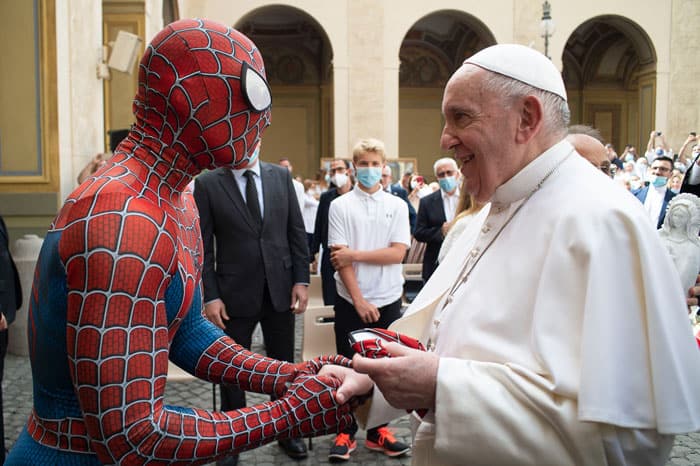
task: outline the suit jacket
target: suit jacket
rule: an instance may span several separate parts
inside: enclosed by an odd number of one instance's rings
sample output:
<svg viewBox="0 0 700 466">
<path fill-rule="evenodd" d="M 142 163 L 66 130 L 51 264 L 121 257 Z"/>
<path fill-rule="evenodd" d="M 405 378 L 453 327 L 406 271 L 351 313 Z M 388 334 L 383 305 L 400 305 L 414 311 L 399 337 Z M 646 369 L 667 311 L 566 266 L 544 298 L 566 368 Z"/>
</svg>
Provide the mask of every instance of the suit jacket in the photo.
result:
<svg viewBox="0 0 700 466">
<path fill-rule="evenodd" d="M 252 317 L 260 311 L 266 285 L 274 308 L 277 312 L 289 312 L 292 286 L 297 283 L 309 283 L 309 266 L 307 240 L 302 216 L 289 172 L 285 167 L 260 162 L 264 208 L 262 226 L 258 227 L 251 217 L 247 206 L 230 169 L 222 168 L 205 173 L 196 178 L 194 196 L 199 210 L 204 252 L 202 279 L 205 303 L 218 298 L 224 300 L 228 314 L 238 317 Z"/>
<path fill-rule="evenodd" d="M 9 249 L 9 237 L 4 220 L 0 216 L 0 310 L 5 316 L 8 324 L 12 323 L 15 319 L 16 311 L 22 306 L 22 293 L 20 279 L 14 262 Z"/>
<path fill-rule="evenodd" d="M 390 189 L 392 194 L 399 197 L 406 202 L 408 207 L 409 219 L 410 230 L 413 235 L 415 230 L 416 218 L 416 212 L 413 206 L 408 199 L 408 195 L 406 190 L 402 187 L 397 184 L 391 184 Z"/>
<path fill-rule="evenodd" d="M 442 234 L 441 228 L 446 220 L 443 203 L 441 195 L 441 189 L 422 198 L 419 203 L 419 208 L 417 213 L 416 226 L 414 234 L 416 240 L 421 241 L 426 243 L 426 247 L 423 261 L 422 274 L 423 281 L 427 281 L 437 266 L 437 261 L 440 248 L 444 238 Z"/>
<path fill-rule="evenodd" d="M 668 188 L 665 193 L 664 198 L 659 216 L 657 225 L 657 229 L 661 228 L 666 214 L 667 207 L 669 202 L 676 194 L 671 191 Z M 650 186 L 645 186 L 633 192 L 633 193 L 643 204 L 645 201 Z"/>
<path fill-rule="evenodd" d="M 689 182 L 691 174 L 694 170 L 699 170 L 700 167 L 697 167 L 697 162 L 700 155 L 698 155 L 688 169 L 685 174 L 680 191 L 682 193 L 688 193 L 693 194 L 700 197 L 700 184 L 692 185 Z"/>
<path fill-rule="evenodd" d="M 328 246 L 328 233 L 329 211 L 331 202 L 339 196 L 336 187 L 332 187 L 321 194 L 315 220 L 315 224 L 311 248 L 311 254 L 314 255 L 319 251 L 320 246 L 324 247 L 320 260 L 322 284 L 322 290 L 324 305 L 333 305 L 335 301 L 336 291 L 336 283 L 334 277 L 335 270 L 332 265 L 330 259 L 330 252 Z"/>
</svg>

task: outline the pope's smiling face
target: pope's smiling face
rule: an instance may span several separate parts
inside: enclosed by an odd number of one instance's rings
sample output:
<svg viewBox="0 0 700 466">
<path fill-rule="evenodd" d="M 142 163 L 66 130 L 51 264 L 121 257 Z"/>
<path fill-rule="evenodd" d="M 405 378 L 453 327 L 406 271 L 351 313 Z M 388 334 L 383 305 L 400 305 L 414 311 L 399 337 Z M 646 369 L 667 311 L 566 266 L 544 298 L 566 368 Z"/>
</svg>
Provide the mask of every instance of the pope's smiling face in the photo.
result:
<svg viewBox="0 0 700 466">
<path fill-rule="evenodd" d="M 484 84 L 489 72 L 476 66 L 467 64 L 462 66 L 452 77 L 445 88 L 442 105 L 445 122 L 441 138 L 441 148 L 446 151 L 453 151 L 465 180 L 466 190 L 479 202 L 488 202 L 498 187 L 507 181 L 528 163 L 525 154 L 516 143 L 516 136 L 522 99 L 506 98 L 486 88 Z"/>
</svg>

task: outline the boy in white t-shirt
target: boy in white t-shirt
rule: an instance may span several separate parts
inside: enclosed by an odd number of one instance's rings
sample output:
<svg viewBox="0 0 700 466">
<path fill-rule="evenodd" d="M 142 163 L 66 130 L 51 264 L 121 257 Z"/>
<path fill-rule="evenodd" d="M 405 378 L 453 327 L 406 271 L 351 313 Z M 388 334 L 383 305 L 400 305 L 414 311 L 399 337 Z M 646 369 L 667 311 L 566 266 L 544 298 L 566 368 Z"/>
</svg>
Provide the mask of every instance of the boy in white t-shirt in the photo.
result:
<svg viewBox="0 0 700 466">
<path fill-rule="evenodd" d="M 333 201 L 330 206 L 329 217 L 328 243 L 332 252 L 331 261 L 336 271 L 335 277 L 338 296 L 334 307 L 335 313 L 334 326 L 338 353 L 351 358 L 353 353 L 348 340 L 348 332 L 367 327 L 386 328 L 400 316 L 403 287 L 402 261 L 410 244 L 410 231 L 407 206 L 403 200 L 384 191 L 381 185 L 382 168 L 386 162 L 383 142 L 375 139 L 362 139 L 353 148 L 353 161 L 358 182 L 357 188 Z M 395 439 L 389 428 L 385 425 L 367 431 L 366 447 L 393 457 L 405 454 L 410 450 L 409 446 Z M 329 455 L 330 460 L 348 460 L 357 445 L 353 438 L 358 426 L 354 426 L 345 432 L 338 434 Z"/>
</svg>

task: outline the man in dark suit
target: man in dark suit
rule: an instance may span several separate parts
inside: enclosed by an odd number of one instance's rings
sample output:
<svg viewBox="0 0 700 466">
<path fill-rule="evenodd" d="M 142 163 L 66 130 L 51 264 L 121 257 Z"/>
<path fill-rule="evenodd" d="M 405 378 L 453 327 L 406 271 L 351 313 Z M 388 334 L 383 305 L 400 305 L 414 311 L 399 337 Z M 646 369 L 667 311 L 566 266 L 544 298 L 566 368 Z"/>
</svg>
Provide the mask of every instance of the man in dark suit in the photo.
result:
<svg viewBox="0 0 700 466">
<path fill-rule="evenodd" d="M 308 300 L 309 262 L 305 229 L 289 171 L 285 167 L 261 162 L 256 158 L 243 169 L 222 168 L 200 175 L 195 182 L 194 195 L 199 211 L 204 253 L 202 277 L 206 317 L 244 347 L 250 348 L 254 327 L 260 323 L 268 356 L 279 360 L 294 361 L 294 336 L 295 314 L 305 312 Z M 245 407 L 245 392 L 235 387 L 221 385 L 221 411 Z M 301 439 L 291 439 L 279 443 L 289 456 L 296 459 L 307 457 L 306 447 Z"/>
<path fill-rule="evenodd" d="M 669 202 L 676 194 L 666 187 L 674 166 L 671 158 L 664 156 L 659 156 L 652 162 L 651 171 L 650 184 L 632 192 L 644 205 L 650 219 L 657 229 L 662 227 L 665 216 L 667 207 Z"/>
<path fill-rule="evenodd" d="M 416 211 L 408 199 L 407 191 L 398 184 L 392 184 L 392 173 L 390 165 L 385 165 L 382 171 L 382 178 L 381 182 L 384 190 L 400 198 L 406 202 L 408 209 L 410 231 L 412 235 L 415 229 L 416 217 Z"/>
<path fill-rule="evenodd" d="M 459 197 L 459 184 L 460 176 L 455 160 L 451 158 L 441 158 L 434 163 L 434 172 L 440 185 L 440 189 L 422 198 L 419 203 L 414 235 L 416 240 L 427 243 L 423 260 L 422 275 L 424 282 L 428 280 L 437 266 L 439 251 L 450 224 L 454 217 Z"/>
<path fill-rule="evenodd" d="M 335 270 L 332 265 L 330 259 L 331 252 L 328 246 L 328 217 L 330 205 L 333 200 L 353 189 L 353 170 L 349 161 L 342 159 L 335 159 L 330 162 L 329 173 L 332 186 L 320 196 L 315 222 L 311 251 L 312 256 L 319 252 L 319 248 L 323 248 L 320 267 L 324 305 L 335 305 L 336 283 L 334 276 Z"/>
<path fill-rule="evenodd" d="M 9 249 L 9 237 L 6 226 L 2 217 L 0 215 L 0 384 L 2 381 L 4 369 L 4 359 L 7 351 L 8 343 L 8 327 L 15 319 L 16 311 L 22 306 L 22 293 L 21 286 L 17 270 Z M 0 464 L 5 463 L 4 426 L 3 409 L 2 390 L 0 385 Z"/>
<path fill-rule="evenodd" d="M 692 161 L 685 174 L 680 191 L 682 193 L 689 193 L 700 197 L 700 144 L 696 143 L 693 147 L 692 152 Z M 695 140 L 697 143 L 697 136 L 693 136 Z"/>
</svg>

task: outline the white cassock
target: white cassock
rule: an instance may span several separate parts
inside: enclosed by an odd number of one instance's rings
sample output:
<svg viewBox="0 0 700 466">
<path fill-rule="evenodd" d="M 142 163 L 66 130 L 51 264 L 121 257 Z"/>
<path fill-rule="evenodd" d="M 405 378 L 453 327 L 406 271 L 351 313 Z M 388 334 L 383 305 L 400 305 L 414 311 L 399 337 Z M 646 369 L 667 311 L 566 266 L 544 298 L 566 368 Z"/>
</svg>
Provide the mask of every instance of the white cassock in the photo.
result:
<svg viewBox="0 0 700 466">
<path fill-rule="evenodd" d="M 436 409 L 421 420 L 413 413 L 414 429 L 413 464 L 430 465 L 549 465 L 664 465 L 676 434 L 700 429 L 700 354 L 692 336 L 686 305 L 675 268 L 638 201 L 578 155 L 567 141 L 556 144 L 496 190 L 492 202 L 479 213 L 402 318 L 391 327 L 417 337 L 433 346 L 440 358 L 436 392 Z M 379 393 L 370 408 L 368 426 L 388 418 Z M 466 264 L 469 276 L 448 301 L 449 290 Z M 550 177 L 526 200 L 539 182 L 554 169 Z"/>
</svg>

